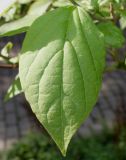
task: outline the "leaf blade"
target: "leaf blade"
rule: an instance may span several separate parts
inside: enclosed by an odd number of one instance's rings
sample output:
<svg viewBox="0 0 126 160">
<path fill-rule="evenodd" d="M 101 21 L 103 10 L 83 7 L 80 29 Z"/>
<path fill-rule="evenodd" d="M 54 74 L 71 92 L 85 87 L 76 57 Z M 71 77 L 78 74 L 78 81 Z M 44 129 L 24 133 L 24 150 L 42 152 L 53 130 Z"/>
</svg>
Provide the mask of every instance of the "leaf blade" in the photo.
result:
<svg viewBox="0 0 126 160">
<path fill-rule="evenodd" d="M 96 101 L 101 83 L 102 72 L 104 67 L 104 48 L 103 43 L 100 37 L 100 34 L 89 17 L 86 12 L 79 8 L 71 7 L 61 8 L 46 14 L 35 21 L 27 35 L 25 41 L 23 45 L 22 54 L 20 58 L 19 65 L 19 72 L 22 86 L 25 93 L 27 99 L 30 103 L 33 110 L 36 114 L 41 123 L 42 123 L 54 140 L 60 149 L 64 156 L 65 155 L 70 140 L 73 135 L 82 123 L 83 121 L 91 111 L 92 107 Z M 93 39 L 89 37 L 95 32 Z M 31 43 L 32 38 L 33 39 L 37 40 L 34 42 Z M 90 44 L 96 40 L 95 44 Z M 88 31 L 87 33 L 86 26 L 88 26 Z M 42 27 L 45 30 L 41 30 Z M 97 68 L 97 74 L 95 67 Z"/>
</svg>

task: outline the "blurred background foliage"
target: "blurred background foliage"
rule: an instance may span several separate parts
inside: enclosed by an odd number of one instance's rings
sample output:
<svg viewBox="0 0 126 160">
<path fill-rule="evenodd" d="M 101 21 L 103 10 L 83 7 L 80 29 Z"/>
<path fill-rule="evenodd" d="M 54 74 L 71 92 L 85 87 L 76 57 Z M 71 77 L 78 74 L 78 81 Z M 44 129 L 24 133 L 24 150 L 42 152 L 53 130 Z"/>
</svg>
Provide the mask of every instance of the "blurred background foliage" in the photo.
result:
<svg viewBox="0 0 126 160">
<path fill-rule="evenodd" d="M 57 149 L 53 141 L 48 137 L 43 135 L 37 134 L 30 134 L 23 139 L 23 140 L 18 143 L 14 145 L 14 147 L 5 154 L 4 155 L 3 159 L 8 160 L 59 160 L 125 160 L 126 158 L 126 129 L 122 129 L 119 136 L 117 141 L 117 137 L 114 132 L 105 132 L 99 136 L 94 135 L 94 136 L 89 138 L 75 137 L 74 138 L 70 145 L 67 156 L 63 158 Z M 1 156 L 2 158 L 2 153 Z"/>
</svg>

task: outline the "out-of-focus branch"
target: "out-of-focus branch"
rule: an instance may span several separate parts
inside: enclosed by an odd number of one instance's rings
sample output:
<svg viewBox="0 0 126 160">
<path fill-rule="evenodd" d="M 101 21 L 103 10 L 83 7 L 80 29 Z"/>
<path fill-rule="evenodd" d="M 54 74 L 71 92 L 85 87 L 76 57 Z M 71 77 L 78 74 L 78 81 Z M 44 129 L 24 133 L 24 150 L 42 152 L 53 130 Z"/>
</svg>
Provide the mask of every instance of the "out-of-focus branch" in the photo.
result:
<svg viewBox="0 0 126 160">
<path fill-rule="evenodd" d="M 109 6 L 110 10 L 110 16 L 113 20 L 114 23 L 117 24 L 117 22 L 119 18 L 119 16 L 118 18 L 115 14 L 114 7 L 112 2 L 110 2 L 110 8 Z"/>
<path fill-rule="evenodd" d="M 53 7 L 53 3 L 57 0 L 53 0 L 50 4 L 46 10 L 46 12 L 51 11 L 49 10 Z"/>
<path fill-rule="evenodd" d="M 69 0 L 72 4 L 76 6 L 81 6 L 76 2 L 74 1 L 76 0 Z"/>
<path fill-rule="evenodd" d="M 0 64 L 0 68 L 7 69 L 15 69 L 19 67 L 19 65 L 17 64 Z"/>
</svg>

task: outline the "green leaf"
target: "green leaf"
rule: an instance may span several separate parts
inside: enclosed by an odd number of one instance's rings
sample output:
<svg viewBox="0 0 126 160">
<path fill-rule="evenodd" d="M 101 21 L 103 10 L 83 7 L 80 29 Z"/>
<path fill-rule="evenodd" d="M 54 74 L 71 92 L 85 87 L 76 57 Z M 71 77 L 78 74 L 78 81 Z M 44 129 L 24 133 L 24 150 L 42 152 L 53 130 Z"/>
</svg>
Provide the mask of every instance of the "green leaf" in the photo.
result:
<svg viewBox="0 0 126 160">
<path fill-rule="evenodd" d="M 18 3 L 23 4 L 27 4 L 33 1 L 34 0 L 18 0 Z M 36 0 L 38 1 L 40 0 Z"/>
<path fill-rule="evenodd" d="M 110 0 L 98 0 L 99 5 L 102 6 L 103 6 L 110 3 Z"/>
<path fill-rule="evenodd" d="M 7 101 L 14 97 L 15 96 L 21 93 L 22 91 L 22 90 L 21 86 L 20 81 L 18 74 L 16 77 L 9 88 L 6 95 L 5 94 L 4 100 Z"/>
<path fill-rule="evenodd" d="M 35 2 L 34 2 L 30 9 L 29 10 L 28 14 L 22 18 L 19 19 L 8 23 L 6 23 L 1 26 L 0 27 L 0 35 L 1 37 L 6 36 L 11 36 L 19 33 L 26 32 L 35 20 L 36 19 L 41 15 L 45 13 L 46 9 L 47 9 L 51 2 L 51 0 L 39 0 Z"/>
<path fill-rule="evenodd" d="M 5 24 L 0 27 L 0 37 L 6 36 L 10 36 L 20 33 L 26 32 L 33 22 L 37 17 L 33 15 L 34 16 L 26 16 L 18 20 L 11 22 Z"/>
<path fill-rule="evenodd" d="M 4 46 L 5 47 L 1 49 L 0 57 L 0 61 L 4 62 L 5 63 L 10 63 L 10 59 L 11 59 L 9 56 L 10 53 L 12 49 L 13 45 L 11 42 L 9 42 Z"/>
<path fill-rule="evenodd" d="M 94 10 L 95 9 L 96 11 L 99 10 L 99 5 L 98 0 L 91 0 L 90 3 Z"/>
<path fill-rule="evenodd" d="M 126 27 L 126 11 L 124 10 L 121 15 L 120 22 L 121 29 L 124 30 Z"/>
<path fill-rule="evenodd" d="M 67 0 L 57 0 L 59 1 L 56 0 L 53 4 L 54 7 L 64 7 L 70 5 L 71 5 L 71 1 Z"/>
<path fill-rule="evenodd" d="M 117 26 L 116 28 L 116 25 L 111 22 L 103 22 L 99 24 L 98 23 L 98 27 L 100 31 L 104 34 L 106 46 L 109 47 L 119 48 L 122 47 L 123 43 L 124 45 L 125 39 L 122 32 L 121 31 Z"/>
<path fill-rule="evenodd" d="M 66 151 L 71 138 L 76 131 L 87 117 L 91 111 L 97 99 L 101 84 L 102 77 L 102 73 L 104 68 L 105 54 L 104 44 L 103 41 L 103 37 L 86 12 L 82 8 L 68 7 L 63 7 L 47 13 L 36 20 L 33 24 L 28 32 L 23 45 L 22 52 L 23 53 L 20 57 L 19 62 L 19 74 L 23 90 L 25 93 L 26 97 L 30 104 L 33 111 L 36 115 L 39 120 L 47 130 L 54 140 L 64 155 L 66 154 Z"/>
<path fill-rule="evenodd" d="M 9 57 L 9 54 L 13 46 L 14 45 L 10 42 L 8 42 L 1 51 L 1 55 L 6 56 L 4 57 Z"/>
<path fill-rule="evenodd" d="M 115 0 L 116 3 L 121 3 L 121 1 L 119 0 Z"/>
<path fill-rule="evenodd" d="M 7 1 L 3 0 L 0 0 L 0 18 L 13 4 L 17 1 L 15 0 L 5 0 Z"/>
</svg>

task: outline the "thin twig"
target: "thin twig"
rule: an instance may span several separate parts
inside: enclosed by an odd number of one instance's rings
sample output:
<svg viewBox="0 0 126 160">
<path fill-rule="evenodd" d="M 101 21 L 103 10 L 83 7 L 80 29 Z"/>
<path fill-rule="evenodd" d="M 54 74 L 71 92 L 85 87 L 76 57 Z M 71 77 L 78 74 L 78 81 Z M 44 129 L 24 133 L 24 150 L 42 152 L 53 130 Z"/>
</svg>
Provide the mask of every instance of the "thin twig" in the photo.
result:
<svg viewBox="0 0 126 160">
<path fill-rule="evenodd" d="M 69 0 L 72 4 L 76 6 L 80 6 L 78 3 L 73 0 Z"/>
<path fill-rule="evenodd" d="M 112 2 L 110 2 L 110 16 L 113 20 L 113 21 L 116 25 L 117 21 L 117 20 L 114 9 Z"/>
<path fill-rule="evenodd" d="M 1 53 L 0 56 L 1 57 L 6 60 L 8 61 L 9 59 L 10 58 L 3 55 Z"/>
<path fill-rule="evenodd" d="M 50 4 L 46 10 L 46 12 L 51 11 L 49 10 L 53 7 L 53 3 L 57 0 L 53 0 Z"/>
<path fill-rule="evenodd" d="M 0 68 L 7 69 L 14 69 L 18 68 L 19 65 L 17 64 L 0 64 Z"/>
</svg>

